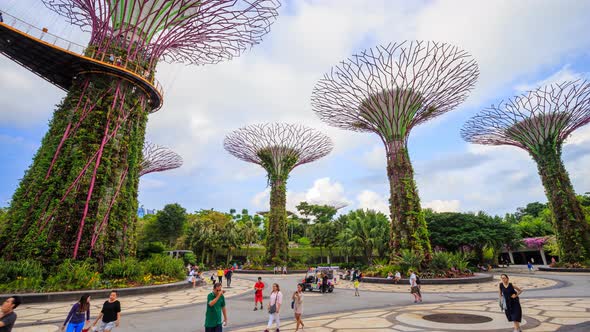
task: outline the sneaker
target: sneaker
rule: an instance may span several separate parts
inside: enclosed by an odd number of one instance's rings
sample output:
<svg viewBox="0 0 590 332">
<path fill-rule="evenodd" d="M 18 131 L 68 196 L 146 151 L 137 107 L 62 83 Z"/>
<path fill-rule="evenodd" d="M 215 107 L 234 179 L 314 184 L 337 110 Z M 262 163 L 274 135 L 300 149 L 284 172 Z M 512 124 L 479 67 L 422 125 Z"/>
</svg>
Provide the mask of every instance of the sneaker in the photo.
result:
<svg viewBox="0 0 590 332">
<path fill-rule="evenodd" d="M 275 331 L 276 332 L 280 332 L 278 327 Z"/>
<path fill-rule="evenodd" d="M 253 310 L 253 311 L 257 311 L 258 309 L 256 306 Z"/>
</svg>

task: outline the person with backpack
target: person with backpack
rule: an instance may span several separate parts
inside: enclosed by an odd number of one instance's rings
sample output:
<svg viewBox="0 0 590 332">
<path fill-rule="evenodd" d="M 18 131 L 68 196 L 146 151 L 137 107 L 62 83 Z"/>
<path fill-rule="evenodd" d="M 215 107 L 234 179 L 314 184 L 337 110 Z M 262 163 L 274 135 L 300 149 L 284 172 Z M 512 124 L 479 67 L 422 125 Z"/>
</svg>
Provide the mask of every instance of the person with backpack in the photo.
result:
<svg viewBox="0 0 590 332">
<path fill-rule="evenodd" d="M 422 298 L 420 288 L 420 283 L 419 279 L 412 269 L 409 270 L 410 275 L 409 280 L 411 288 L 410 287 L 410 292 L 414 297 L 414 303 L 422 302 Z"/>
<path fill-rule="evenodd" d="M 232 279 L 233 271 L 231 268 L 231 267 L 226 270 L 225 275 L 227 286 L 227 288 L 231 288 L 231 283 Z"/>
</svg>

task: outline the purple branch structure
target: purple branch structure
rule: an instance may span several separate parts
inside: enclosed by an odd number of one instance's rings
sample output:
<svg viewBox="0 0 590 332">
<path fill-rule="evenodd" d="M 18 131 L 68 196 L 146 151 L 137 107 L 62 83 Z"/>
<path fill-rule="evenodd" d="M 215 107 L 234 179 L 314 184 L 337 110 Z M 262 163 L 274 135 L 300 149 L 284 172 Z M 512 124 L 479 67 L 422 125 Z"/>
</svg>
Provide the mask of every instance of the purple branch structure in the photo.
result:
<svg viewBox="0 0 590 332">
<path fill-rule="evenodd" d="M 314 161 L 329 154 L 333 147 L 331 140 L 323 134 L 313 129 L 298 125 L 274 123 L 246 126 L 231 133 L 225 138 L 224 147 L 229 153 L 242 160 L 262 166 L 267 172 L 268 183 L 271 187 L 269 223 L 268 222 L 266 252 L 267 260 L 277 263 L 284 262 L 288 259 L 288 250 L 286 198 L 286 183 L 290 173 L 297 166 Z"/>
<path fill-rule="evenodd" d="M 568 262 L 578 262 L 590 259 L 590 227 L 585 218 L 562 160 L 561 155 L 563 143 L 572 132 L 590 122 L 590 81 L 569 81 L 539 88 L 483 110 L 467 122 L 460 133 L 467 142 L 489 145 L 511 145 L 526 150 L 536 163 L 553 216 L 553 222 L 561 252 L 561 260 Z"/>
<path fill-rule="evenodd" d="M 212 64 L 238 56 L 253 45 L 258 44 L 269 31 L 270 26 L 278 15 L 277 10 L 280 4 L 277 0 L 170 0 L 166 1 L 146 0 L 42 0 L 47 7 L 67 18 L 71 23 L 91 32 L 90 45 L 93 45 L 98 53 L 111 51 L 113 47 L 122 48 L 129 60 L 148 63 L 148 69 L 153 69 L 158 60 L 196 64 Z"/>
<path fill-rule="evenodd" d="M 385 147 L 387 158 L 387 173 L 390 183 L 390 208 L 392 224 L 392 249 L 396 254 L 401 249 L 410 249 L 429 257 L 431 250 L 428 234 L 417 191 L 407 148 L 409 134 L 414 127 L 453 109 L 463 102 L 474 85 L 479 75 L 478 67 L 474 59 L 466 52 L 452 45 L 436 42 L 406 41 L 372 48 L 339 63 L 314 86 L 311 101 L 314 110 L 322 120 L 333 126 L 349 130 L 375 133 L 380 137 Z"/>
<path fill-rule="evenodd" d="M 183 163 L 182 157 L 168 148 L 147 142 L 145 142 L 143 150 L 143 157 L 141 162 L 139 175 L 140 177 L 146 174 L 154 172 L 160 172 L 181 167 Z"/>
<path fill-rule="evenodd" d="M 278 14 L 279 2 L 274 0 L 52 0 L 42 0 L 46 7 L 64 16 L 72 23 L 91 33 L 90 42 L 81 58 L 83 63 L 92 62 L 95 70 L 81 69 L 75 72 L 66 97 L 55 112 L 48 132 L 32 164 L 14 195 L 8 217 L 10 222 L 0 237 L 0 251 L 3 257 L 10 259 L 40 258 L 45 262 L 55 263 L 55 259 L 78 258 L 82 252 L 101 261 L 133 254 L 138 183 L 147 116 L 154 109 L 152 96 L 161 94 L 153 82 L 158 61 L 179 62 L 198 65 L 212 64 L 235 57 L 261 41 Z M 58 66 L 52 66 L 56 73 L 74 69 Z"/>
</svg>

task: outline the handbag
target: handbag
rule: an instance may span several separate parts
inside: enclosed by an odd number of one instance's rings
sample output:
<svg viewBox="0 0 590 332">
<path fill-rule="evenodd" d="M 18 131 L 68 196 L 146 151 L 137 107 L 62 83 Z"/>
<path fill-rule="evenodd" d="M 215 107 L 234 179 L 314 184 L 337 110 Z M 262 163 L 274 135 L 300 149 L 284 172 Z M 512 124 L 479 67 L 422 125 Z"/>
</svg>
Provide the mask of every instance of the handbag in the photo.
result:
<svg viewBox="0 0 590 332">
<path fill-rule="evenodd" d="M 506 301 L 504 297 L 505 296 L 501 296 L 499 300 L 499 304 L 500 308 L 502 311 L 506 311 L 508 309 L 507 306 Z"/>
<path fill-rule="evenodd" d="M 293 300 L 292 299 L 291 305 L 291 309 L 294 309 L 294 305 L 295 301 Z"/>
<path fill-rule="evenodd" d="M 276 313 L 276 304 L 272 304 L 271 306 L 270 304 L 269 313 L 269 314 L 273 314 Z"/>
</svg>

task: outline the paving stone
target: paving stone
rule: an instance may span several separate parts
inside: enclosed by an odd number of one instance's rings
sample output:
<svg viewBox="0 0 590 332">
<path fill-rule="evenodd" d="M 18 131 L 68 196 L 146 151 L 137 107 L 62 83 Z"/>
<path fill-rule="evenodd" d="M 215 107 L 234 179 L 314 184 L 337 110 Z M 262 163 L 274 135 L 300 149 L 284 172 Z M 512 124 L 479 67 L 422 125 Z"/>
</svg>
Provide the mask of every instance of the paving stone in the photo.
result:
<svg viewBox="0 0 590 332">
<path fill-rule="evenodd" d="M 392 323 L 385 319 L 377 317 L 368 317 L 361 319 L 355 319 L 341 318 L 331 323 L 326 325 L 328 327 L 338 329 L 346 328 L 349 329 L 362 329 L 368 327 L 374 327 L 383 328 L 388 327 L 392 325 Z"/>
</svg>

